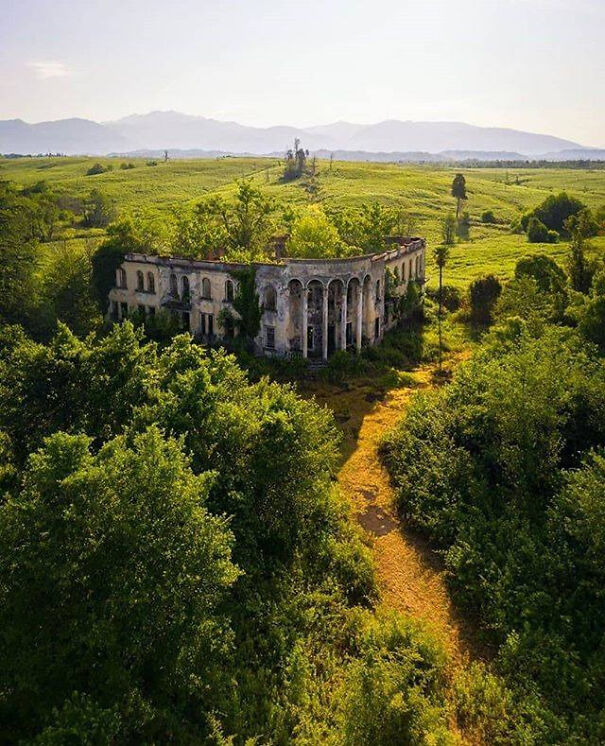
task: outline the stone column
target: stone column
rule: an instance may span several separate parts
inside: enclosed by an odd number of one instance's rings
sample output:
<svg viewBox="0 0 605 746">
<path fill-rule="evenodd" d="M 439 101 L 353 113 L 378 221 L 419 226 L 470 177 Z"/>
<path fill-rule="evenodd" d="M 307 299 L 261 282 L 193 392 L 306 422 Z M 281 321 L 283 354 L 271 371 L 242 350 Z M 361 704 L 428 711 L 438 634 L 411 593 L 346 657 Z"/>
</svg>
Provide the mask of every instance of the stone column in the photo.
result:
<svg viewBox="0 0 605 746">
<path fill-rule="evenodd" d="M 343 292 L 341 314 L 342 323 L 341 334 L 341 349 L 346 351 L 346 339 L 347 317 L 347 286 L 343 284 Z"/>
<path fill-rule="evenodd" d="M 328 287 L 324 286 L 322 289 L 322 356 L 323 360 L 328 360 Z"/>
<path fill-rule="evenodd" d="M 362 333 L 363 311 L 363 287 L 360 283 L 357 288 L 358 297 L 357 298 L 357 306 L 356 329 L 356 347 L 357 351 L 360 351 L 362 346 Z"/>
<path fill-rule="evenodd" d="M 308 320 L 308 290 L 304 285 L 302 289 L 302 350 L 303 358 L 307 358 L 308 354 L 308 336 L 307 332 Z"/>
</svg>

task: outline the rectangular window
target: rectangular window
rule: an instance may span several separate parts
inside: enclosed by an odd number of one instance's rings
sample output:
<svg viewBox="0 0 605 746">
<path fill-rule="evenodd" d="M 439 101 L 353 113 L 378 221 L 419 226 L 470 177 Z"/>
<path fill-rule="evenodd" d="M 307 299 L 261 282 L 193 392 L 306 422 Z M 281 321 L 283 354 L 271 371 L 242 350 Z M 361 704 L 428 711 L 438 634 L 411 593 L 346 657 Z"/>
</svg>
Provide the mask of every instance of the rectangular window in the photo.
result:
<svg viewBox="0 0 605 746">
<path fill-rule="evenodd" d="M 214 335 L 213 322 L 213 314 L 208 314 L 207 317 L 207 333 L 210 338 Z"/>
<path fill-rule="evenodd" d="M 265 344 L 267 348 L 271 349 L 275 349 L 275 328 L 272 326 L 265 326 L 265 340 L 266 340 Z"/>
<path fill-rule="evenodd" d="M 314 327 L 310 325 L 307 329 L 307 346 L 308 350 L 313 351 L 314 349 L 314 342 L 315 338 L 314 331 Z"/>
</svg>

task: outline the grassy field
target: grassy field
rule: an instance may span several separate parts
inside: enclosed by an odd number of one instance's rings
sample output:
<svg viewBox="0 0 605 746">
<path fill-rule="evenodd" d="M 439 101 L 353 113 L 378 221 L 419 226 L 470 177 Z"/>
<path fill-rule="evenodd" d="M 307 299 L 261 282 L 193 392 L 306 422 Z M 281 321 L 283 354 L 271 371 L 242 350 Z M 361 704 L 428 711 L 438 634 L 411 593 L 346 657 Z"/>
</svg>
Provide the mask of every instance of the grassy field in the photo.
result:
<svg viewBox="0 0 605 746">
<path fill-rule="evenodd" d="M 174 211 L 191 205 L 210 193 L 231 194 L 239 178 L 248 177 L 282 203 L 306 204 L 308 196 L 299 183 L 282 184 L 279 180 L 281 169 L 278 161 L 266 158 L 224 158 L 213 160 L 175 160 L 148 167 L 145 160 L 129 159 L 137 167 L 129 170 L 120 170 L 121 159 L 75 158 L 25 158 L 16 160 L 0 160 L 0 179 L 26 185 L 44 179 L 53 187 L 82 196 L 97 187 L 114 200 L 121 214 L 157 221 L 166 220 Z M 478 276 L 491 272 L 504 279 L 509 277 L 517 260 L 526 253 L 542 251 L 562 262 L 566 256 L 567 244 L 528 244 L 525 237 L 511 234 L 506 225 L 523 211 L 540 203 L 548 194 L 566 190 L 594 208 L 605 204 L 605 169 L 529 169 L 464 168 L 469 199 L 465 206 L 473 220 L 469 239 L 453 247 L 445 281 L 462 287 Z M 319 162 L 320 200 L 329 206 L 356 206 L 375 201 L 388 205 L 401 207 L 418 220 L 418 234 L 428 237 L 429 247 L 439 240 L 441 218 L 455 207 L 449 189 L 456 169 L 439 166 L 336 162 L 332 165 Z M 65 234 L 70 241 L 98 240 L 102 234 L 76 229 Z M 97 161 L 114 166 L 113 171 L 86 177 L 86 170 Z M 490 208 L 502 225 L 482 225 L 480 215 Z M 605 235 L 592 241 L 595 252 L 605 253 Z M 433 282 L 432 260 L 429 256 L 428 267 L 429 280 Z"/>
</svg>

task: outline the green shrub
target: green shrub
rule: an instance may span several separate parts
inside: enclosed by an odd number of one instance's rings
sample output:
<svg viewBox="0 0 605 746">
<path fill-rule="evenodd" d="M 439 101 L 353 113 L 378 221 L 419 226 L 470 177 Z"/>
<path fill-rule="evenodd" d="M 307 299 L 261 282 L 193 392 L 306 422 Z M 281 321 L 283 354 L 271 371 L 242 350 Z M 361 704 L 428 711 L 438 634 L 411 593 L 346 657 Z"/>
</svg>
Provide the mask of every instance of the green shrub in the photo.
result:
<svg viewBox="0 0 605 746">
<path fill-rule="evenodd" d="M 502 287 L 498 279 L 492 275 L 474 280 L 469 287 L 469 296 L 471 312 L 471 319 L 474 323 L 483 324 L 490 324 L 493 320 L 493 312 L 497 301 L 502 291 Z"/>
<path fill-rule="evenodd" d="M 97 162 L 87 170 L 86 175 L 89 176 L 96 175 L 104 173 L 110 169 L 99 162 Z"/>
<path fill-rule="evenodd" d="M 527 229 L 528 241 L 531 243 L 556 243 L 558 240 L 558 235 L 555 231 L 549 230 L 537 217 L 531 217 L 529 220 Z"/>
<path fill-rule="evenodd" d="M 495 224 L 498 222 L 492 210 L 486 210 L 481 214 L 481 219 L 482 223 L 487 224 Z"/>
</svg>

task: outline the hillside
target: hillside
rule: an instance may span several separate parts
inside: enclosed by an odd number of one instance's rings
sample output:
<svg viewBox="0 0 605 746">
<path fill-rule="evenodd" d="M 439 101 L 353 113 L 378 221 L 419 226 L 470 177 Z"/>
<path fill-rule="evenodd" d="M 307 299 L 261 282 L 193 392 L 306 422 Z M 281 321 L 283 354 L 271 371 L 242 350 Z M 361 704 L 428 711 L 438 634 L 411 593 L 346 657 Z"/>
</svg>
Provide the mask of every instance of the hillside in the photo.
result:
<svg viewBox="0 0 605 746">
<path fill-rule="evenodd" d="M 159 162 L 158 167 L 147 167 L 144 160 L 132 160 L 136 167 L 129 170 L 119 170 L 120 161 L 103 161 L 114 165 L 114 171 L 94 176 L 85 175 L 93 160 L 80 158 L 0 160 L 0 179 L 27 185 L 44 179 L 54 188 L 60 188 L 82 197 L 94 188 L 100 189 L 113 200 L 121 214 L 162 223 L 171 218 L 175 210 L 190 207 L 209 193 L 231 194 L 241 176 L 249 176 L 266 192 L 280 202 L 303 205 L 307 202 L 307 194 L 298 182 L 284 184 L 279 181 L 281 170 L 274 159 L 231 158 Z M 563 263 L 568 244 L 528 244 L 525 236 L 511 234 L 506 224 L 525 210 L 535 206 L 551 193 L 565 190 L 577 196 L 593 209 L 605 204 L 605 171 L 556 168 L 511 171 L 495 168 L 477 168 L 465 170 L 470 201 L 465 205 L 472 219 L 470 240 L 460 242 L 453 248 L 447 271 L 447 282 L 464 287 L 475 277 L 491 271 L 504 279 L 510 275 L 518 258 L 531 251 L 544 251 Z M 319 162 L 320 199 L 328 206 L 344 207 L 377 201 L 385 205 L 398 206 L 417 219 L 417 232 L 427 237 L 430 248 L 440 237 L 440 220 L 455 206 L 449 192 L 454 170 L 448 166 L 336 162 Z M 486 225 L 480 222 L 482 211 L 492 209 L 500 224 Z M 592 240 L 598 250 L 605 250 L 605 236 Z M 99 236 L 79 228 L 71 237 Z M 431 249 L 428 254 L 429 281 L 433 282 Z"/>
</svg>

